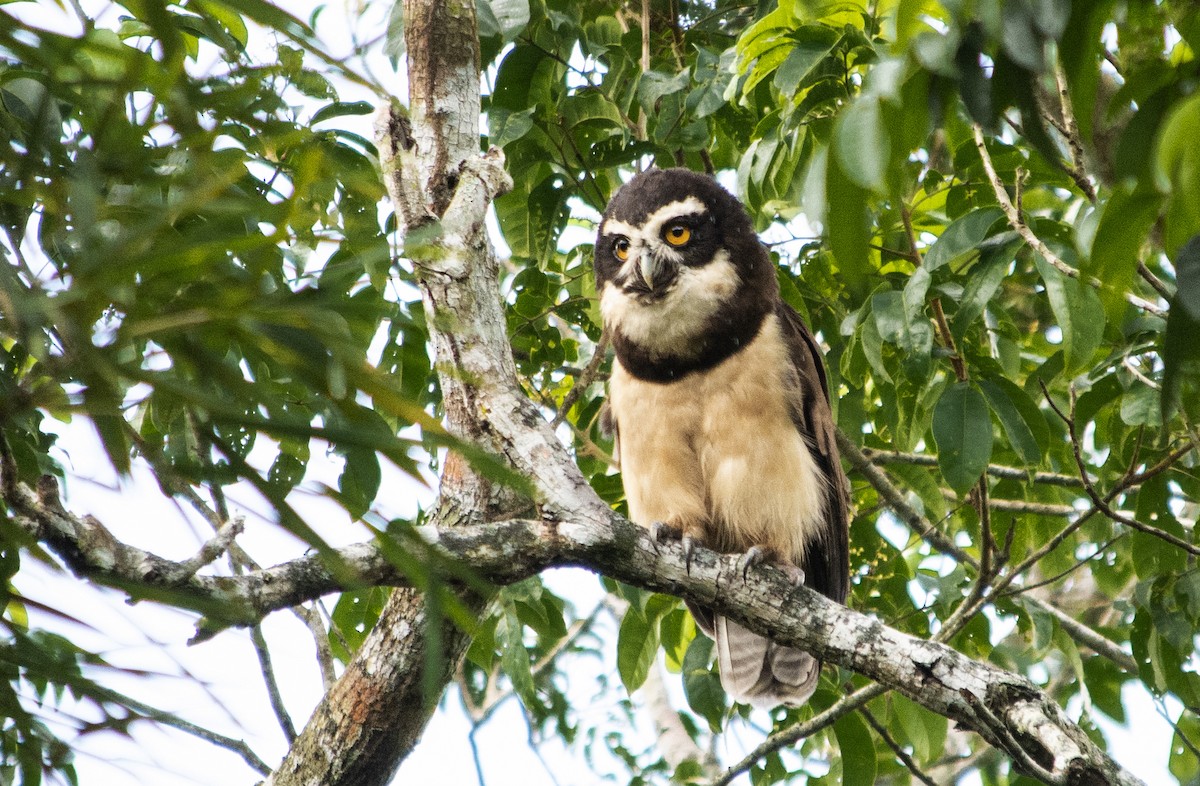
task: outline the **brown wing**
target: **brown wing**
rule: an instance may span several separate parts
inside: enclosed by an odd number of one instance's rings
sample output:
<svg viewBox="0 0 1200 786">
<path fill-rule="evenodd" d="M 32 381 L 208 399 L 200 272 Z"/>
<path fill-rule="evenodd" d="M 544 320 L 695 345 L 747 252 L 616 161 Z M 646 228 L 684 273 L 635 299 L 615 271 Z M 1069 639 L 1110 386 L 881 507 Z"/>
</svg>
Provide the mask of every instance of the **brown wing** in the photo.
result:
<svg viewBox="0 0 1200 786">
<path fill-rule="evenodd" d="M 820 539 L 808 546 L 802 568 L 805 572 L 805 584 L 834 600 L 845 603 L 849 579 L 848 548 L 848 521 L 849 505 L 848 482 L 842 469 L 835 438 L 835 427 L 829 401 L 829 394 L 822 355 L 816 341 L 802 319 L 792 308 L 781 301 L 777 311 L 795 375 L 794 384 L 789 386 L 790 404 L 793 422 L 804 438 L 828 481 L 826 519 Z"/>
</svg>

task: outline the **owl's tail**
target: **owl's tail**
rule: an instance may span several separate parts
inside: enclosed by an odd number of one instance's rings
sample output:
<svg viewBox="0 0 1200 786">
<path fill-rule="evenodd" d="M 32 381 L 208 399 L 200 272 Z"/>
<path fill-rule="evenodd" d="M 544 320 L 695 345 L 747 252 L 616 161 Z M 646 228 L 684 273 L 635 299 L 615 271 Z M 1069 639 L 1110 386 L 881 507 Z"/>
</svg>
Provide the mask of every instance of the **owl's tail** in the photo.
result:
<svg viewBox="0 0 1200 786">
<path fill-rule="evenodd" d="M 806 651 L 779 645 L 723 616 L 714 616 L 713 621 L 713 636 L 716 646 L 722 685 L 731 699 L 763 708 L 772 708 L 781 704 L 796 706 L 807 701 L 817 687 L 821 663 Z"/>
</svg>

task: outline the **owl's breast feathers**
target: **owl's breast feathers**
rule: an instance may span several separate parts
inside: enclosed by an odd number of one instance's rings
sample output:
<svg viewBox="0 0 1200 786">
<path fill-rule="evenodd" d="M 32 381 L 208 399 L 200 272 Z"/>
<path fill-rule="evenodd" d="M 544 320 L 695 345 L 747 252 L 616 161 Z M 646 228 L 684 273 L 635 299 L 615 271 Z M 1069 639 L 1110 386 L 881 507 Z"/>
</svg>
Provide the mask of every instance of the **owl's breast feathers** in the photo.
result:
<svg viewBox="0 0 1200 786">
<path fill-rule="evenodd" d="M 796 385 L 779 318 L 774 313 L 763 320 L 760 331 L 745 347 L 711 368 L 667 384 L 637 378 L 617 358 L 610 381 L 610 404 L 620 429 L 620 459 L 631 519 L 642 523 L 681 520 L 702 522 L 705 542 L 721 552 L 742 552 L 753 546 L 764 546 L 795 565 L 803 565 L 807 543 L 822 540 L 829 484 L 802 433 L 796 428 L 791 403 L 798 394 L 787 389 Z"/>
</svg>

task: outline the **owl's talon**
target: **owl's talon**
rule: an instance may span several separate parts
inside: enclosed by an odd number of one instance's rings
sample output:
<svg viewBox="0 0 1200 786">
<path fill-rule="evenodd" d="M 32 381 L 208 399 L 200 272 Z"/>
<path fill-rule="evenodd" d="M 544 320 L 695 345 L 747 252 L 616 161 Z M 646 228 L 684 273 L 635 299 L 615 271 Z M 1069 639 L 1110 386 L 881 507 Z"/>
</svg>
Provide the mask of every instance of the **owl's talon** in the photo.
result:
<svg viewBox="0 0 1200 786">
<path fill-rule="evenodd" d="M 804 570 L 790 563 L 778 563 L 777 567 L 785 574 L 793 587 L 798 587 L 804 585 L 806 578 Z"/>
<path fill-rule="evenodd" d="M 748 549 L 737 561 L 737 566 L 742 575 L 744 584 L 748 579 L 748 573 L 751 568 L 764 562 L 767 556 L 767 550 L 760 546 L 756 545 Z"/>
<path fill-rule="evenodd" d="M 683 532 L 680 528 L 662 521 L 655 521 L 650 526 L 650 531 L 653 539 L 656 545 L 664 543 L 670 540 L 677 540 L 681 538 Z"/>
<path fill-rule="evenodd" d="M 747 582 L 749 570 L 753 567 L 768 561 L 785 575 L 793 587 L 804 585 L 806 575 L 802 569 L 786 560 L 770 560 L 775 555 L 770 548 L 759 545 L 755 545 L 749 548 L 737 561 L 737 567 L 742 574 L 743 582 Z"/>
<path fill-rule="evenodd" d="M 689 576 L 692 558 L 697 541 L 691 536 L 686 534 L 682 534 L 680 539 L 685 559 L 685 571 Z"/>
</svg>

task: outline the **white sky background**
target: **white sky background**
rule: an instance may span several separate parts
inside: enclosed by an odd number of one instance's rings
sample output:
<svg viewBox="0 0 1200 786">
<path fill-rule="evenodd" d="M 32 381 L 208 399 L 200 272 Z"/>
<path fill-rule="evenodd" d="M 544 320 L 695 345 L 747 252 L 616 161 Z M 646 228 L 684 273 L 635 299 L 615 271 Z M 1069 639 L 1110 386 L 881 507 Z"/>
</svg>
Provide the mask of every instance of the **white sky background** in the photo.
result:
<svg viewBox="0 0 1200 786">
<path fill-rule="evenodd" d="M 66 574 L 54 574 L 27 557 L 15 585 L 23 595 L 79 616 L 86 624 L 75 625 L 31 609 L 32 624 L 61 632 L 79 645 L 101 653 L 114 667 L 149 672 L 145 675 L 105 675 L 104 683 L 147 703 L 234 738 L 242 738 L 270 766 L 277 764 L 287 747 L 269 704 L 257 659 L 246 630 L 230 630 L 196 647 L 185 644 L 194 632 L 195 616 L 151 604 L 127 605 L 121 593 L 99 589 Z M 190 557 L 210 534 L 206 523 L 162 495 L 149 472 L 135 464 L 134 477 L 118 481 L 88 423 L 78 418 L 71 424 L 54 424 L 61 435 L 59 457 L 68 471 L 67 504 L 75 512 L 95 514 L 122 540 L 175 560 Z M 260 779 L 236 754 L 173 729 L 139 721 L 128 738 L 107 731 L 78 740 L 77 768 L 82 786 L 122 786 L 146 783 L 183 786 L 252 783 Z M 568 752 L 553 740 L 542 748 L 554 775 L 550 775 L 530 747 L 527 726 L 518 703 L 510 698 L 475 736 L 488 786 L 596 783 L 581 755 Z M 469 727 L 456 692 L 450 690 L 414 753 L 403 763 L 396 781 L 429 784 L 477 784 Z M 279 611 L 262 622 L 284 698 L 298 731 L 323 693 L 310 632 L 291 614 Z M 1114 757 L 1153 786 L 1175 782 L 1166 774 L 1166 736 L 1172 732 L 1143 692 L 1129 689 L 1126 703 L 1137 732 L 1104 723 Z M 367 531 L 350 521 L 342 508 L 318 494 L 316 484 L 335 485 L 341 461 L 315 452 L 304 483 L 313 492 L 296 507 L 332 546 L 365 540 Z M 301 555 L 304 545 L 272 523 L 268 507 L 248 488 L 229 495 L 246 516 L 246 532 L 238 542 L 262 564 L 274 564 Z M 353 31 L 366 41 L 382 35 L 386 25 L 387 4 L 375 1 L 367 10 L 374 18 L 360 17 L 361 9 L 339 5 L 336 0 L 324 10 L 317 25 L 328 52 L 349 53 Z M 377 508 L 387 515 L 410 516 L 434 495 L 386 462 Z M 555 571 L 547 580 L 582 610 L 592 608 L 600 596 L 597 580 L 582 571 Z M 582 712 L 600 714 L 610 708 L 591 706 L 598 668 L 616 672 L 610 656 L 606 664 L 578 657 L 572 665 L 572 691 Z M 49 2 L 8 7 L 41 25 L 77 31 L 75 18 Z M 719 750 L 732 760 L 759 740 L 742 728 L 724 739 Z M 405 89 L 377 45 L 368 63 L 374 77 Z M 375 100 L 365 89 L 339 83 L 341 101 Z M 103 24 L 122 11 L 108 4 L 84 3 Z M 340 118 L 335 122 L 370 137 L 369 118 Z M 272 40 L 252 35 L 257 58 L 269 58 Z M 304 20 L 317 2 L 281 3 Z M 678 678 L 667 678 L 669 688 L 680 702 Z M 256 464 L 265 465 L 273 456 L 263 449 Z M 84 720 L 96 720 L 85 707 L 75 707 Z"/>
</svg>

